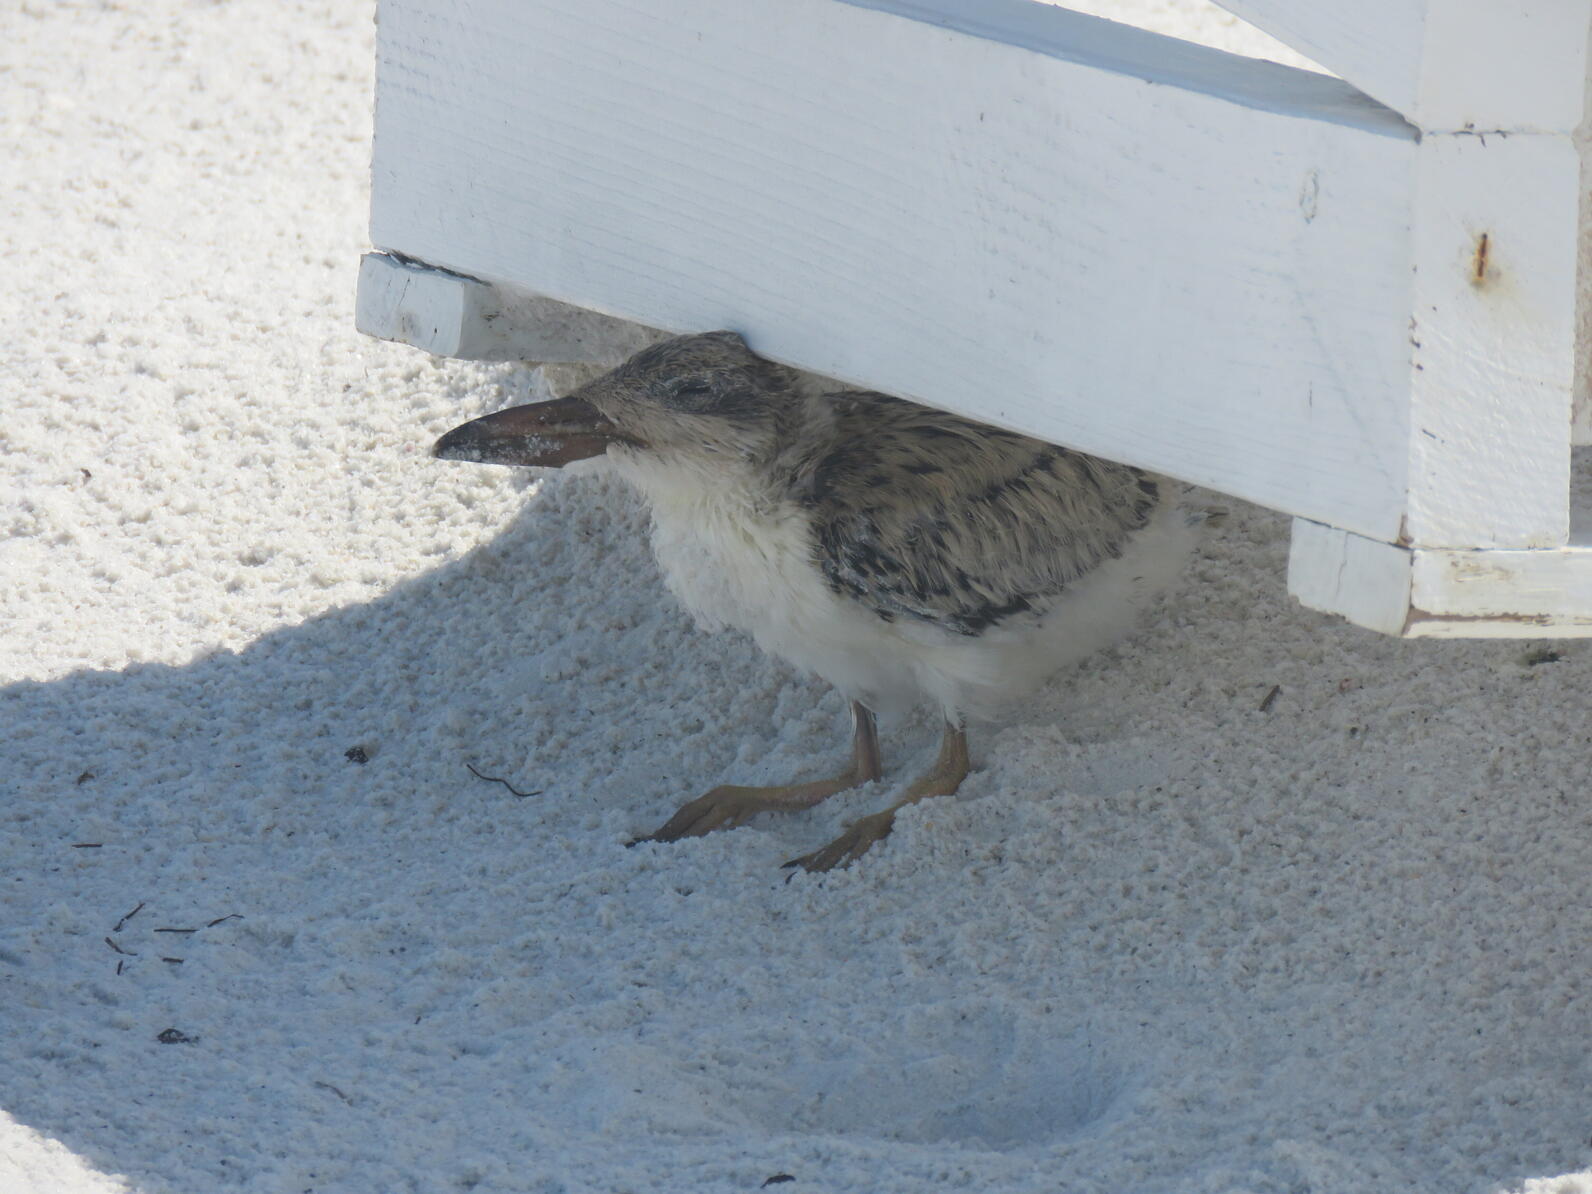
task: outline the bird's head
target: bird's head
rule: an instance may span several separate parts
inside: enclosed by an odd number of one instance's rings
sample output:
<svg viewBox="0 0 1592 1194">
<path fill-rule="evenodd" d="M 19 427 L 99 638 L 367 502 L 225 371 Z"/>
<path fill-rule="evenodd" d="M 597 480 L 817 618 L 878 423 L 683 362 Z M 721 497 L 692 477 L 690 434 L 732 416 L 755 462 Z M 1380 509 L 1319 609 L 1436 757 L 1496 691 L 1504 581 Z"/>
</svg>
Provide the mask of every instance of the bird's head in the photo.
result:
<svg viewBox="0 0 1592 1194">
<path fill-rule="evenodd" d="M 731 460 L 755 460 L 776 450 L 783 410 L 790 406 L 796 387 L 794 372 L 755 355 L 735 332 L 722 331 L 672 338 L 645 349 L 615 369 L 560 399 L 511 408 L 464 423 L 437 440 L 432 452 L 437 458 L 554 468 L 608 452 L 640 462 L 708 466 Z"/>
</svg>

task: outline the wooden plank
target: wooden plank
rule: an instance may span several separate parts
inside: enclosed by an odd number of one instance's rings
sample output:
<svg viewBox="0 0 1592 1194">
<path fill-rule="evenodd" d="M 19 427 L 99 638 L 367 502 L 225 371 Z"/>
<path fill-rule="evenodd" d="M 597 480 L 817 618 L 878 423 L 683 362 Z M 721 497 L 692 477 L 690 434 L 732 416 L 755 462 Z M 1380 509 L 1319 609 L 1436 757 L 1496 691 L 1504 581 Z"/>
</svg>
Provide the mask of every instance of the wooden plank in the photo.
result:
<svg viewBox="0 0 1592 1194">
<path fill-rule="evenodd" d="M 1308 608 L 1342 616 L 1354 623 L 1389 635 L 1403 634 L 1411 605 L 1411 552 L 1406 549 L 1298 518 L 1293 522 L 1288 569 L 1289 593 Z"/>
<path fill-rule="evenodd" d="M 540 296 L 493 286 L 470 277 L 381 253 L 362 256 L 356 302 L 356 328 L 364 334 L 412 345 L 438 356 L 480 360 L 524 360 L 542 362 L 615 364 L 664 335 L 654 329 Z"/>
<path fill-rule="evenodd" d="M 1592 26 L 1592 1 L 1578 0 L 1335 0 L 1331 3 L 1307 3 L 1300 0 L 1216 0 L 1223 7 L 1318 62 L 1427 131 L 1521 131 L 1570 133 L 1583 123 L 1587 110 L 1588 39 Z"/>
<path fill-rule="evenodd" d="M 1570 138 L 1554 136 L 1427 136 L 1419 149 L 1414 210 L 1415 300 L 1411 326 L 1414 367 L 1410 399 L 1412 451 L 1408 519 L 1400 541 L 1422 547 L 1555 547 L 1567 542 L 1571 423 L 1575 375 L 1580 163 Z"/>
<path fill-rule="evenodd" d="M 385 254 L 365 254 L 361 260 L 356 296 L 355 329 L 366 335 L 407 343 L 438 356 L 471 358 L 470 325 L 479 325 L 483 301 L 491 289 L 478 281 L 437 269 L 403 263 Z"/>
<path fill-rule="evenodd" d="M 1414 637 L 1579 637 L 1592 635 L 1592 550 L 1582 546 L 1538 551 L 1415 551 L 1412 563 L 1412 608 L 1405 634 Z"/>
<path fill-rule="evenodd" d="M 833 0 L 611 0 L 476 0 L 465 15 L 418 0 L 382 0 L 371 238 L 380 248 L 671 331 L 734 327 L 770 357 L 1218 488 L 1276 508 L 1391 541 L 1400 532 L 1409 466 L 1410 195 L 1417 151 L 1410 128 L 1333 80 L 1177 43 L 1043 5 L 1020 4 L 1029 25 L 989 39 Z"/>
<path fill-rule="evenodd" d="M 1365 628 L 1406 637 L 1480 638 L 1592 637 L 1592 547 L 1580 545 L 1538 550 L 1439 550 L 1402 548 L 1304 520 L 1295 520 L 1289 560 L 1289 592 L 1306 607 L 1339 615 Z"/>
</svg>

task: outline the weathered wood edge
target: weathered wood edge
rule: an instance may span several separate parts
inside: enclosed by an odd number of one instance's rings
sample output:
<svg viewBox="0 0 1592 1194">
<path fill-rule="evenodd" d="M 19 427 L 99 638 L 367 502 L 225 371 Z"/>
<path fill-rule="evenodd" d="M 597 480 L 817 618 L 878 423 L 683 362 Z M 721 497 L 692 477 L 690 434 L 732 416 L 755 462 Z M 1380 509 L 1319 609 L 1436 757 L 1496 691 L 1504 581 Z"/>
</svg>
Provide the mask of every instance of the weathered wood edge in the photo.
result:
<svg viewBox="0 0 1592 1194">
<path fill-rule="evenodd" d="M 668 334 L 649 327 L 542 296 L 495 285 L 394 254 L 376 252 L 362 255 L 356 300 L 356 328 L 363 334 L 416 347 L 438 356 L 487 361 L 524 361 L 613 365 Z"/>
<path fill-rule="evenodd" d="M 1577 545 L 1538 550 L 1434 550 L 1398 547 L 1303 519 L 1294 519 L 1289 561 L 1288 592 L 1308 608 L 1337 615 L 1368 629 L 1403 637 L 1480 638 L 1592 637 L 1592 547 Z"/>
</svg>

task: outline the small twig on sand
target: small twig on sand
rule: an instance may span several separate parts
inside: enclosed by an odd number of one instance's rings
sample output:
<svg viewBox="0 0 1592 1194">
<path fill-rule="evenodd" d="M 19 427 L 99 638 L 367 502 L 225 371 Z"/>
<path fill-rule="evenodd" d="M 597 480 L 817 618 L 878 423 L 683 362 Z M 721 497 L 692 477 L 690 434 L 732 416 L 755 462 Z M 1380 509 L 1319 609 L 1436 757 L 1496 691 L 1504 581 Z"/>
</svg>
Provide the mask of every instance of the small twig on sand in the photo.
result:
<svg viewBox="0 0 1592 1194">
<path fill-rule="evenodd" d="M 1281 689 L 1280 685 L 1273 685 L 1258 707 L 1258 711 L 1262 713 L 1268 712 L 1270 708 L 1280 693 Z"/>
<path fill-rule="evenodd" d="M 522 792 L 513 787 L 506 779 L 486 775 L 479 771 L 471 764 L 467 762 L 466 767 L 477 777 L 483 780 L 502 784 L 515 796 L 521 799 L 542 794 L 542 790 L 534 790 L 526 792 Z"/>
<path fill-rule="evenodd" d="M 126 923 L 144 907 L 145 903 L 141 901 L 136 907 L 122 917 L 114 927 L 113 932 L 118 932 L 122 930 Z"/>
</svg>

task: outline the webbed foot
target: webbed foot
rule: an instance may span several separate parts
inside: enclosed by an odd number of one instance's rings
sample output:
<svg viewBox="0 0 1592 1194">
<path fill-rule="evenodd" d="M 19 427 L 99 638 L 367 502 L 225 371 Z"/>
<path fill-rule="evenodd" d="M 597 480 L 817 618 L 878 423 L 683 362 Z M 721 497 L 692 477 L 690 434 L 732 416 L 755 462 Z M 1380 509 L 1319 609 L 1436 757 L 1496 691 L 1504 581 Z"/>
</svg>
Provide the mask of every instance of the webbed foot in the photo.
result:
<svg viewBox="0 0 1592 1194">
<path fill-rule="evenodd" d="M 756 787 L 724 785 L 684 804 L 666 823 L 653 833 L 629 844 L 645 841 L 672 842 L 688 837 L 700 836 L 718 829 L 738 827 L 760 812 L 805 808 L 850 784 L 839 779 L 773 787 Z"/>
<path fill-rule="evenodd" d="M 669 842 L 741 825 L 761 811 L 788 811 L 809 808 L 835 793 L 879 779 L 881 771 L 874 713 L 858 702 L 853 702 L 854 729 L 852 758 L 847 770 L 834 778 L 765 787 L 722 785 L 683 805 L 665 824 L 652 834 L 627 843 L 630 847 L 645 841 Z"/>
<path fill-rule="evenodd" d="M 848 864 L 859 858 L 876 843 L 889 835 L 893 828 L 895 808 L 865 816 L 851 823 L 842 834 L 818 850 L 783 863 L 784 868 L 800 867 L 811 873 L 823 872 Z"/>
<path fill-rule="evenodd" d="M 822 872 L 850 864 L 891 833 L 896 810 L 928 797 L 954 794 L 969 771 L 970 764 L 965 733 L 961 727 L 947 723 L 938 755 L 932 766 L 908 787 L 899 801 L 888 809 L 861 818 L 851 823 L 841 835 L 820 849 L 782 864 L 786 868 L 800 867 L 809 872 Z"/>
</svg>

